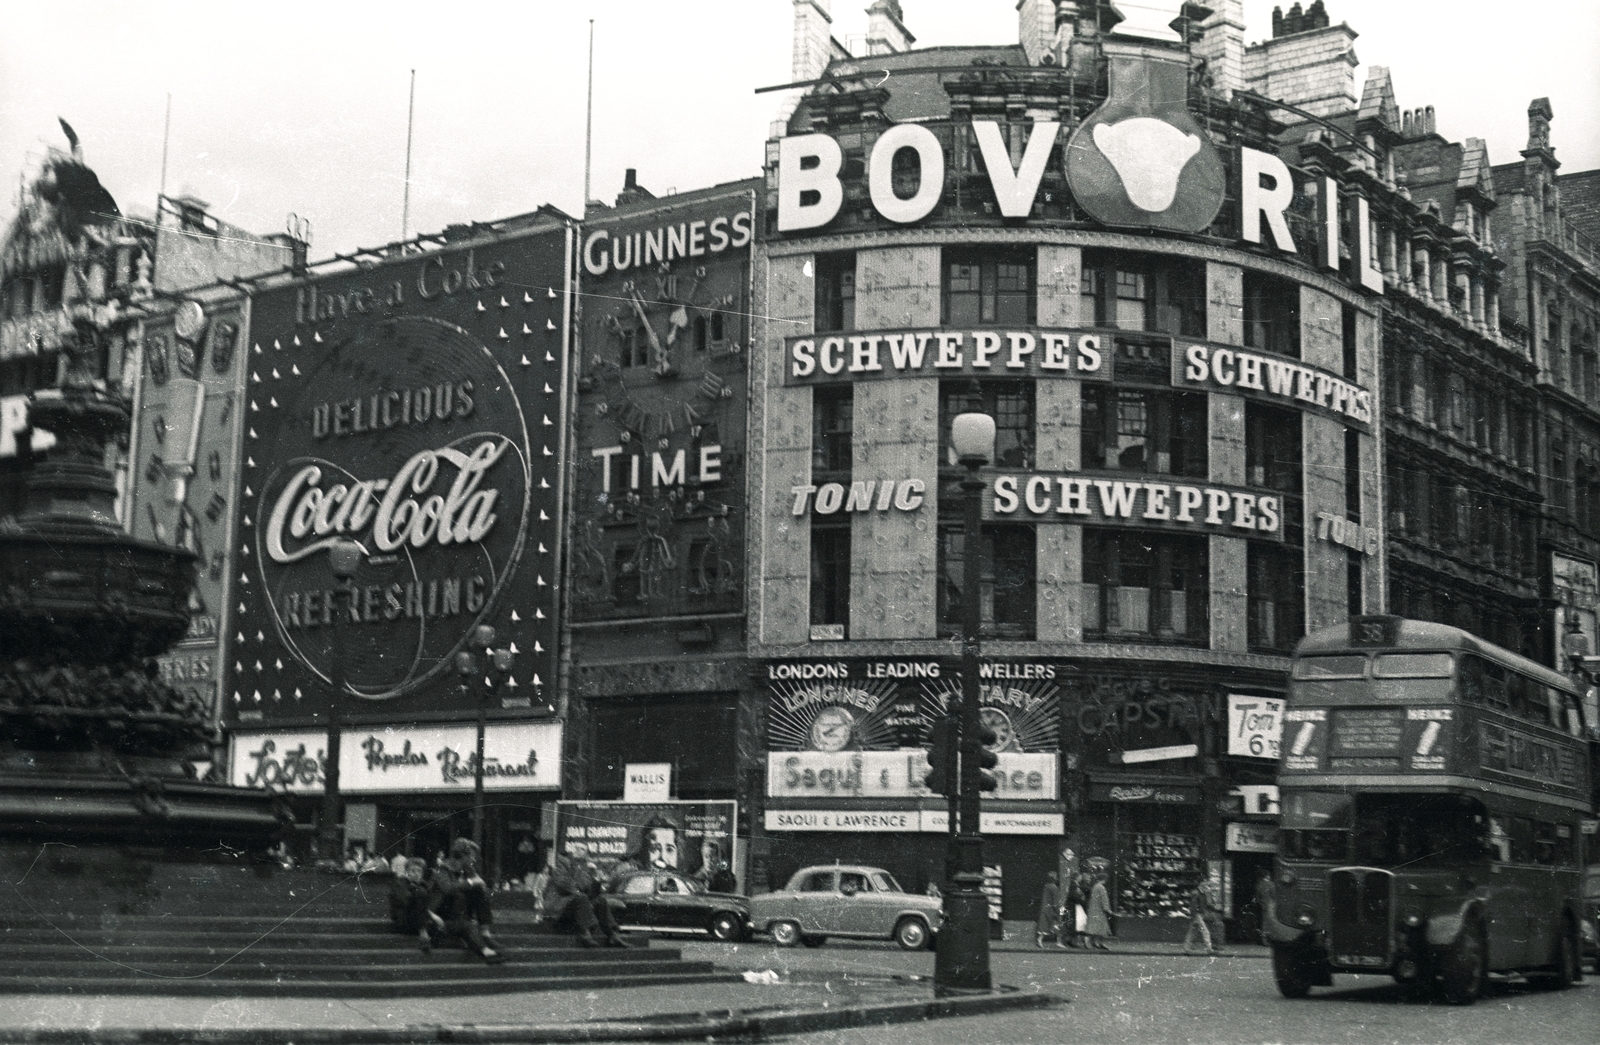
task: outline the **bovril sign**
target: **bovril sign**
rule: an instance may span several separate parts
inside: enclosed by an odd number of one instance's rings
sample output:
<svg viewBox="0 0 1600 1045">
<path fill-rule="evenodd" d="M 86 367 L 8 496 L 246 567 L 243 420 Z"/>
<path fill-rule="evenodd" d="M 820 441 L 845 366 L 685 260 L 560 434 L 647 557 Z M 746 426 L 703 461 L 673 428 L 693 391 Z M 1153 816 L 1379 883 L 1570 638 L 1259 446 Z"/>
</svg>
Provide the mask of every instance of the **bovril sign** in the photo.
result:
<svg viewBox="0 0 1600 1045">
<path fill-rule="evenodd" d="M 1105 104 L 1075 128 L 1061 150 L 1062 124 L 1053 120 L 1034 120 L 1018 162 L 1013 162 L 1005 131 L 996 120 L 975 119 L 953 128 L 953 138 L 975 143 L 1000 217 L 1025 220 L 1031 214 L 1047 169 L 1063 172 L 1077 204 L 1102 224 L 1195 233 L 1208 228 L 1216 217 L 1229 189 L 1215 144 L 1187 112 L 1187 65 L 1123 54 L 1110 61 L 1110 91 Z M 866 197 L 875 213 L 887 222 L 906 226 L 928 219 L 944 199 L 950 159 L 936 130 L 919 122 L 888 125 L 875 140 L 865 160 Z M 776 144 L 776 226 L 778 233 L 796 233 L 826 227 L 845 208 L 844 147 L 830 134 L 817 132 L 780 137 Z M 1239 239 L 1265 245 L 1265 229 L 1278 252 L 1299 253 L 1287 216 L 1296 199 L 1296 183 L 1287 165 L 1275 154 L 1239 145 L 1233 166 L 1238 171 Z M 1339 270 L 1341 253 L 1355 257 L 1359 282 L 1370 291 L 1383 293 L 1382 273 L 1375 267 L 1368 201 L 1359 194 L 1343 200 L 1335 178 L 1306 181 L 1305 194 L 1314 199 L 1319 221 L 1316 260 L 1322 268 Z M 918 173 L 913 184 L 897 184 L 894 163 L 900 153 L 913 155 Z M 1354 231 L 1354 242 L 1341 242 L 1346 228 Z"/>
</svg>

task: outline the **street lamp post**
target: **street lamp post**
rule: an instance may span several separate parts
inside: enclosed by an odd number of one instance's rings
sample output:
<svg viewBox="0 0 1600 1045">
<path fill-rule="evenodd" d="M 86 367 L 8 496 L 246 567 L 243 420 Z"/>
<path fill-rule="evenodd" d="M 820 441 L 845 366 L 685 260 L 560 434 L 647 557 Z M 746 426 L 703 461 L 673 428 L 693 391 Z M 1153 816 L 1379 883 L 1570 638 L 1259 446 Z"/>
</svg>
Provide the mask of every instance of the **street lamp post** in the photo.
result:
<svg viewBox="0 0 1600 1045">
<path fill-rule="evenodd" d="M 953 419 L 951 442 L 966 473 L 961 482 L 964 507 L 963 545 L 962 680 L 955 744 L 960 751 L 958 818 L 951 818 L 948 865 L 955 868 L 945 898 L 945 923 L 936 940 L 935 988 L 940 995 L 991 990 L 992 986 L 989 957 L 988 901 L 983 892 L 983 848 L 980 827 L 980 766 L 972 746 L 977 744 L 980 730 L 978 669 L 981 616 L 980 587 L 981 504 L 979 495 L 984 485 L 977 472 L 992 459 L 995 435 L 995 419 L 982 413 L 964 413 Z"/>
<path fill-rule="evenodd" d="M 479 625 L 473 631 L 468 644 L 487 657 L 486 674 L 482 684 L 478 688 L 476 706 L 476 749 L 474 769 L 473 839 L 482 853 L 485 809 L 484 794 L 485 739 L 486 725 L 486 700 L 490 694 L 498 689 L 498 684 L 491 681 L 487 673 L 491 668 L 502 677 L 508 674 L 513 667 L 515 656 L 509 647 L 495 649 L 496 630 L 490 625 Z M 478 673 L 477 655 L 468 649 L 456 653 L 456 668 L 461 677 L 462 693 L 464 699 L 470 679 Z"/>
<path fill-rule="evenodd" d="M 344 646 L 341 629 L 344 625 L 341 620 L 334 629 L 334 672 L 336 679 L 329 696 L 327 714 L 326 763 L 324 767 L 324 796 L 319 835 L 320 860 L 338 865 L 343 861 L 343 843 L 340 827 L 342 821 L 340 783 L 342 689 L 346 686 L 346 666 L 344 662 Z M 361 545 L 351 539 L 338 539 L 329 548 L 330 569 L 341 587 L 347 586 L 353 577 L 364 555 Z M 350 598 L 355 598 L 352 588 Z"/>
</svg>

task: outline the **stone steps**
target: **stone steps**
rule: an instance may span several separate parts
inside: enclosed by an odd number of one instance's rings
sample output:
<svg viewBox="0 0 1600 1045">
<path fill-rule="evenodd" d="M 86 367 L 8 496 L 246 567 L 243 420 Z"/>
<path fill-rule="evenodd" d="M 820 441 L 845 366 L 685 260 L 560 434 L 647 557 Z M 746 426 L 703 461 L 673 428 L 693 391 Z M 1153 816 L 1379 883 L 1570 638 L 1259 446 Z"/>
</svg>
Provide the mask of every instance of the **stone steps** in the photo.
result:
<svg viewBox="0 0 1600 1045">
<path fill-rule="evenodd" d="M 415 936 L 393 932 L 388 919 L 388 883 L 309 872 L 292 872 L 263 879 L 239 875 L 168 881 L 120 909 L 92 903 L 20 904 L 0 913 L 0 994 L 30 993 L 216 996 L 397 997 L 706 982 L 734 978 L 707 962 L 684 960 L 678 948 L 582 948 L 572 936 L 545 931 L 511 903 L 493 929 L 506 963 L 489 966 L 451 941 L 441 941 L 430 954 L 422 954 Z"/>
</svg>

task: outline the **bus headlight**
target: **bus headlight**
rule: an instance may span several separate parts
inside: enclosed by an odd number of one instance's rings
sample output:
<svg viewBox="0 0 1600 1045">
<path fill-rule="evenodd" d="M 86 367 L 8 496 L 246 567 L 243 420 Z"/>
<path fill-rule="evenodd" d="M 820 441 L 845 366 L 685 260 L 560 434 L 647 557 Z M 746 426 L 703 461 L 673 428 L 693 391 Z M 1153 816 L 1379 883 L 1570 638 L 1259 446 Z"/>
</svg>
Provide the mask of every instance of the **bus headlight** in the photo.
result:
<svg viewBox="0 0 1600 1045">
<path fill-rule="evenodd" d="M 1278 878 L 1278 884 L 1286 889 L 1292 887 L 1297 883 L 1297 878 L 1292 870 L 1286 868 L 1279 871 Z"/>
<path fill-rule="evenodd" d="M 1403 921 L 1408 928 L 1418 928 L 1423 922 L 1423 917 L 1417 913 L 1413 912 L 1405 915 Z"/>
<path fill-rule="evenodd" d="M 1309 905 L 1302 905 L 1298 910 L 1295 919 L 1296 924 L 1302 928 L 1309 928 L 1315 925 L 1316 921 L 1316 916 L 1314 911 Z"/>
</svg>

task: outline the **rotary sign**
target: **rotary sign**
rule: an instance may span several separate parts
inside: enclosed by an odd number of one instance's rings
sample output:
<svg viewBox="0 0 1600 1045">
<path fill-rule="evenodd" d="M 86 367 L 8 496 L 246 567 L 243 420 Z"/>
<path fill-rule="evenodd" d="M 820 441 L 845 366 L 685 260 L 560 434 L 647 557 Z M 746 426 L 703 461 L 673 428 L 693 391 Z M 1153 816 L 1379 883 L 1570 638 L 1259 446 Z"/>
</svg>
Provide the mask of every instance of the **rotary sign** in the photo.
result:
<svg viewBox="0 0 1600 1045">
<path fill-rule="evenodd" d="M 326 721 L 333 692 L 341 719 L 471 715 L 479 699 L 492 699 L 496 715 L 553 712 L 559 485 L 563 422 L 566 229 L 555 230 L 279 288 L 256 299 L 249 360 L 239 560 L 228 669 L 228 711 L 239 723 Z M 484 672 L 461 678 L 454 663 L 482 624 L 495 628 L 495 647 L 515 654 L 509 671 Z"/>
</svg>

